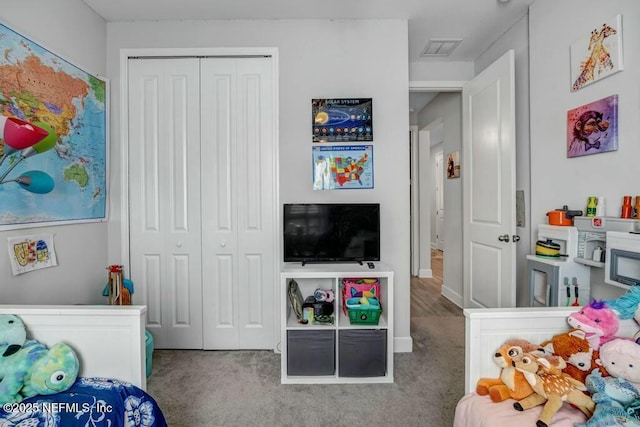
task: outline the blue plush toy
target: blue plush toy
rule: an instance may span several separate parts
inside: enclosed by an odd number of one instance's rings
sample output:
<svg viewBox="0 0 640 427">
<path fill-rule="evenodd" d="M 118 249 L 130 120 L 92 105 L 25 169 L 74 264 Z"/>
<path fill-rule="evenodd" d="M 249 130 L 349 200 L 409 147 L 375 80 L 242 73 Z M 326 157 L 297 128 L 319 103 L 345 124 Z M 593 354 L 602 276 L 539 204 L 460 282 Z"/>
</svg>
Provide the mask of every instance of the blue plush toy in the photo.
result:
<svg viewBox="0 0 640 427">
<path fill-rule="evenodd" d="M 43 344 L 34 340 L 26 340 L 26 330 L 22 321 L 17 315 L 0 315 L 0 368 L 0 404 L 18 402 L 25 398 L 31 397 L 39 394 L 45 395 L 61 392 L 70 388 L 76 380 L 79 370 L 79 361 L 73 349 L 65 343 L 57 343 L 49 349 Z"/>
</svg>

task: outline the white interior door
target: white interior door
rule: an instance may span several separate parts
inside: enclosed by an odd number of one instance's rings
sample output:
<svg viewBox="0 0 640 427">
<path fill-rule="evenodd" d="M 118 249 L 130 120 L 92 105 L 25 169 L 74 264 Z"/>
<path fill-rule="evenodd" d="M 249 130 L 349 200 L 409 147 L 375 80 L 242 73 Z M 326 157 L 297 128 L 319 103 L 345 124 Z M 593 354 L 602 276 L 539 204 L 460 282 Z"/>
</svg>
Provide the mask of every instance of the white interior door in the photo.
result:
<svg viewBox="0 0 640 427">
<path fill-rule="evenodd" d="M 275 160 L 276 152 L 273 135 L 273 94 L 271 70 L 271 58 L 206 58 L 201 61 L 202 95 L 202 174 L 203 262 L 204 340 L 204 349 L 273 349 L 275 326 L 275 304 L 274 295 L 277 261 L 275 246 Z"/>
<path fill-rule="evenodd" d="M 441 151 L 435 154 L 435 179 L 436 185 L 435 189 L 436 195 L 436 215 L 435 226 L 436 230 L 435 243 L 435 248 L 439 250 L 443 250 L 444 234 L 444 190 L 443 185 L 444 183 L 443 152 Z"/>
<path fill-rule="evenodd" d="M 128 65 L 129 113 L 130 275 L 136 286 L 134 298 L 137 302 L 148 305 L 147 328 L 153 333 L 155 348 L 202 348 L 201 232 L 200 211 L 200 172 L 198 167 L 200 159 L 200 116 L 192 113 L 200 108 L 198 59 L 130 59 Z"/>
<path fill-rule="evenodd" d="M 515 210 L 515 124 L 514 51 L 510 50 L 463 87 L 463 150 L 461 162 L 461 173 L 463 177 L 463 273 L 464 307 L 514 307 L 516 302 L 515 263 L 516 246 L 513 240 L 516 225 Z"/>
</svg>

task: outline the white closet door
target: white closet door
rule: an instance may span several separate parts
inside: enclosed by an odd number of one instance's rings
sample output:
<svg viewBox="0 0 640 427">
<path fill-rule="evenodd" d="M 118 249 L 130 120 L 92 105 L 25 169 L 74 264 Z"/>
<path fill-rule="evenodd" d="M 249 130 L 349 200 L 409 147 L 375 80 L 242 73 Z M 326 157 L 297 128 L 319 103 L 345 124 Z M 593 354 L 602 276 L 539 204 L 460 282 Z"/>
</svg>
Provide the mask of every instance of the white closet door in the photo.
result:
<svg viewBox="0 0 640 427">
<path fill-rule="evenodd" d="M 201 60 L 202 186 L 203 284 L 204 349 L 272 349 L 275 341 L 275 285 L 277 274 L 275 211 L 276 196 L 275 163 L 276 155 L 273 134 L 273 96 L 271 58 L 207 58 Z"/>
<path fill-rule="evenodd" d="M 202 348 L 202 304 L 200 174 L 200 118 L 199 109 L 200 95 L 198 58 L 182 59 L 129 59 L 129 134 L 130 252 L 131 278 L 135 285 L 134 302 L 148 305 L 147 326 L 154 336 L 155 348 Z"/>
</svg>

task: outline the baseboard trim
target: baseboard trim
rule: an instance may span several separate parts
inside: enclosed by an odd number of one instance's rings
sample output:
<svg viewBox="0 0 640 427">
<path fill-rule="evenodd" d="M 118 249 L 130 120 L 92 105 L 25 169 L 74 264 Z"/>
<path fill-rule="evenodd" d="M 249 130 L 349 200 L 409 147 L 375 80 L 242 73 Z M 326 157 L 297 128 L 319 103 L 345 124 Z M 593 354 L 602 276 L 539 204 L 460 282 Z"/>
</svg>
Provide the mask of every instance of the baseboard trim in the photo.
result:
<svg viewBox="0 0 640 427">
<path fill-rule="evenodd" d="M 413 340 L 411 336 L 406 337 L 394 337 L 394 353 L 409 353 L 413 352 Z"/>
<path fill-rule="evenodd" d="M 433 273 L 432 269 L 419 269 L 418 276 L 420 278 L 431 278 L 433 277 Z"/>
<path fill-rule="evenodd" d="M 459 294 L 453 291 L 445 285 L 443 283 L 441 294 L 446 298 L 458 306 L 458 307 L 463 308 L 464 302 L 462 295 Z"/>
</svg>

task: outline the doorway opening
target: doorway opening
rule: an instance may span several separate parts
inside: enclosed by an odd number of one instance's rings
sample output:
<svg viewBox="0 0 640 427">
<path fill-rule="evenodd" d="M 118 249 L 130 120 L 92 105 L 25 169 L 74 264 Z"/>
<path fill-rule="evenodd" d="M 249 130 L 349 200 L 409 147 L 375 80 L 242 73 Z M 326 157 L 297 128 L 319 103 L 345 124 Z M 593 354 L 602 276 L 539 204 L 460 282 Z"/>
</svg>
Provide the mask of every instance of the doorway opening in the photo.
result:
<svg viewBox="0 0 640 427">
<path fill-rule="evenodd" d="M 438 102 L 438 95 L 444 92 L 461 92 L 464 82 L 410 82 L 410 104 L 414 109 L 410 112 L 411 134 L 411 198 L 412 202 L 411 209 L 412 241 L 411 245 L 412 275 L 417 279 L 437 277 L 440 284 L 446 284 L 447 276 L 444 266 L 444 250 L 447 246 L 447 234 L 445 230 L 445 197 L 444 160 L 447 150 L 444 140 L 447 116 L 439 117 L 436 113 L 423 110 L 432 102 Z M 428 102 L 416 109 L 415 105 L 422 95 L 428 95 Z M 447 294 L 444 286 L 438 293 Z M 453 302 L 462 298 L 451 298 Z M 450 223 L 446 227 L 456 227 Z M 457 214 L 454 219 L 459 219 Z"/>
<path fill-rule="evenodd" d="M 441 117 L 420 128 L 416 125 L 411 125 L 411 182 L 412 248 L 412 275 L 419 278 L 430 278 L 434 275 L 432 259 L 436 256 L 441 267 L 442 263 L 444 244 L 444 192 L 443 179 L 444 175 L 443 148 L 444 122 Z M 422 110 L 433 99 L 437 96 L 439 92 L 429 92 L 428 102 L 420 108 Z M 419 102 L 412 95 L 412 105 Z M 442 277 L 442 270 L 437 273 Z"/>
</svg>

